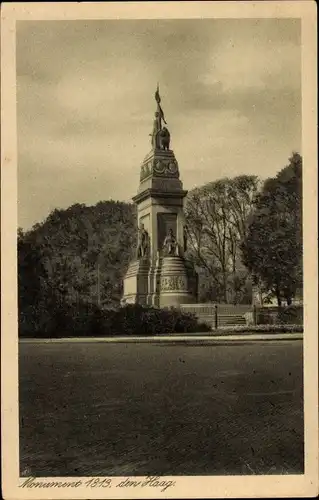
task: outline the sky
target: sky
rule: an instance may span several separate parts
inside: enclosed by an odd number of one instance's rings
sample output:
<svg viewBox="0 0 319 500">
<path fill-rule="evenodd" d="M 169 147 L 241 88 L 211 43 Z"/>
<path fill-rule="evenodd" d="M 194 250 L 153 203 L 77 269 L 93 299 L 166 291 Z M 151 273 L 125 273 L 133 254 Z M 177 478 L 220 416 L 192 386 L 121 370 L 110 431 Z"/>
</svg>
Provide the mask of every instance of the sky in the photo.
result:
<svg viewBox="0 0 319 500">
<path fill-rule="evenodd" d="M 18 173 L 18 225 L 25 230 L 44 220 L 54 208 L 66 208 L 75 203 L 93 205 L 102 200 L 111 199 L 129 201 L 137 193 L 141 163 L 151 148 L 150 137 L 156 104 L 154 94 L 159 81 L 162 105 L 171 135 L 171 146 L 177 159 L 184 188 L 190 189 L 222 177 L 250 174 L 265 178 L 273 176 L 286 165 L 292 152 L 301 152 L 301 68 L 300 21 L 291 19 L 190 19 L 178 20 L 18 21 L 17 26 L 17 94 Z"/>
</svg>

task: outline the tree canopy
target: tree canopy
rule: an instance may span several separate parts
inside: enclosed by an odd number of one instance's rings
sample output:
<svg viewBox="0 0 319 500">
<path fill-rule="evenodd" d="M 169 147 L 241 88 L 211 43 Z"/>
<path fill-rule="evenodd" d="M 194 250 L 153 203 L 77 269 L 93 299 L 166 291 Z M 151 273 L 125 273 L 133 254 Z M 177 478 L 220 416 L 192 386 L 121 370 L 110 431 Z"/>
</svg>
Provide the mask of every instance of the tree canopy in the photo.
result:
<svg viewBox="0 0 319 500">
<path fill-rule="evenodd" d="M 108 306 L 119 302 L 122 291 L 122 279 L 136 243 L 136 219 L 133 205 L 112 201 L 99 202 L 94 208 L 76 204 L 65 210 L 54 210 L 42 224 L 38 224 L 26 233 L 19 231 L 18 238 L 18 262 L 19 304 L 20 318 L 30 318 L 37 323 L 43 309 L 48 309 L 48 304 L 52 305 L 64 302 L 77 302 L 100 303 Z"/>
<path fill-rule="evenodd" d="M 259 181 L 256 176 L 243 175 L 231 179 L 226 178 L 212 182 L 190 192 L 188 196 L 185 211 L 187 223 L 189 246 L 189 256 L 196 264 L 202 278 L 202 284 L 206 290 L 202 290 L 202 298 L 225 302 L 237 302 L 247 301 L 247 271 L 242 264 L 240 244 L 246 234 L 248 217 L 251 211 L 255 197 L 258 191 Z"/>
<path fill-rule="evenodd" d="M 250 218 L 246 235 L 242 245 L 243 262 L 254 276 L 256 283 L 260 284 L 267 290 L 271 291 L 276 297 L 279 306 L 284 298 L 290 305 L 298 289 L 302 287 L 302 159 L 299 153 L 294 153 L 289 160 L 289 164 L 277 174 L 275 178 L 268 179 L 264 184 L 263 188 L 254 201 L 254 209 Z"/>
</svg>

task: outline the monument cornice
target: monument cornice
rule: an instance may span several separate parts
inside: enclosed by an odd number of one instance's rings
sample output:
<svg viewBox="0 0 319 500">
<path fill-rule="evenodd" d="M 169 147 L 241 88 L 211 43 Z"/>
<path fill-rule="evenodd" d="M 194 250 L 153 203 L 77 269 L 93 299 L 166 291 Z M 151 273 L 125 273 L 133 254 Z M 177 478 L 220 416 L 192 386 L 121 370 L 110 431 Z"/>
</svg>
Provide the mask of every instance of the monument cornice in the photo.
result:
<svg viewBox="0 0 319 500">
<path fill-rule="evenodd" d="M 160 197 L 161 198 L 185 198 L 188 192 L 187 190 L 173 191 L 166 191 L 155 189 L 149 188 L 144 191 L 138 194 L 131 199 L 136 203 L 139 203 L 143 201 L 148 198 L 156 198 Z"/>
</svg>

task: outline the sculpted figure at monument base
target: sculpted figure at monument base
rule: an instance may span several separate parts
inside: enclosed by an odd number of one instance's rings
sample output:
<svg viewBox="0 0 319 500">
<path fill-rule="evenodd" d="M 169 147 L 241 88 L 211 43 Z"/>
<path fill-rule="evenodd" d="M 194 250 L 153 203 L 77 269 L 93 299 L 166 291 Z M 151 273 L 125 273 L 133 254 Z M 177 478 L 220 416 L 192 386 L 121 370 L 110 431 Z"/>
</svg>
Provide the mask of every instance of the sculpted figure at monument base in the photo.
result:
<svg viewBox="0 0 319 500">
<path fill-rule="evenodd" d="M 138 230 L 138 238 L 137 255 L 137 259 L 139 259 L 147 256 L 149 252 L 149 235 L 143 224 L 141 224 Z"/>
<path fill-rule="evenodd" d="M 163 247 L 163 255 L 166 256 L 179 256 L 179 247 L 177 242 L 174 236 L 172 229 L 169 229 L 168 233 L 164 240 Z"/>
</svg>

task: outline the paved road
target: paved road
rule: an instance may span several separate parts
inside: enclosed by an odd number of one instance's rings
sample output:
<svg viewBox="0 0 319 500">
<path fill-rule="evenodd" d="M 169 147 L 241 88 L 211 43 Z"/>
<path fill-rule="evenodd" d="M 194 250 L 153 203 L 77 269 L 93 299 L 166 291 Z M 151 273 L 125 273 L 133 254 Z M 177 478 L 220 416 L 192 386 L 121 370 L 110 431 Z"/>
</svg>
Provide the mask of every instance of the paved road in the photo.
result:
<svg viewBox="0 0 319 500">
<path fill-rule="evenodd" d="M 105 343 L 58 343 L 54 344 L 20 343 L 20 458 L 22 475 L 46 476 L 51 475 L 126 475 L 249 474 L 302 473 L 303 467 L 302 356 L 302 341 L 289 340 L 263 342 L 199 343 L 160 342 L 151 344 Z"/>
</svg>

